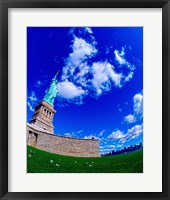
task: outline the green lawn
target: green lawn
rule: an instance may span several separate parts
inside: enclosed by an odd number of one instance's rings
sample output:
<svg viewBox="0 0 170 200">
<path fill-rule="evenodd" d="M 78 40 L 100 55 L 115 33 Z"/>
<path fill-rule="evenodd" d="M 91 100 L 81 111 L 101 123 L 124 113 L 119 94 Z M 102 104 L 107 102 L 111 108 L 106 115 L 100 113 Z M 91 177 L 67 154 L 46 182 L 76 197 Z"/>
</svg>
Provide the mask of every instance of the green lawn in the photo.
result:
<svg viewBox="0 0 170 200">
<path fill-rule="evenodd" d="M 132 153 L 126 154 L 96 158 L 84 158 L 65 156 L 58 155 L 46 152 L 32 147 L 28 146 L 27 151 L 27 172 L 30 173 L 142 173 L 143 171 L 143 151 L 141 150 Z"/>
</svg>

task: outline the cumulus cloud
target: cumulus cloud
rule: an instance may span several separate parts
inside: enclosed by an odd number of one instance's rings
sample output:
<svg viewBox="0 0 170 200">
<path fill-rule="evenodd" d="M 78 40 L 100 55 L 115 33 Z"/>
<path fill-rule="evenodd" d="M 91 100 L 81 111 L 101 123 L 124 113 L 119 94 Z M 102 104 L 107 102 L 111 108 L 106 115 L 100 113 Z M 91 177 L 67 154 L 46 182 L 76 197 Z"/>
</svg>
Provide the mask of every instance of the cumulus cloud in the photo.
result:
<svg viewBox="0 0 170 200">
<path fill-rule="evenodd" d="M 37 101 L 38 100 L 34 91 L 31 91 L 31 93 L 28 97 L 29 100 L 33 103 Z"/>
<path fill-rule="evenodd" d="M 122 46 L 121 51 L 117 50 L 117 49 L 114 51 L 115 59 L 120 66 L 124 65 L 125 66 L 131 70 L 133 71 L 135 68 L 135 66 L 131 64 L 126 60 L 125 55 L 125 47 L 123 47 Z M 133 76 L 133 74 L 130 75 Z"/>
<path fill-rule="evenodd" d="M 29 101 L 28 103 L 27 101 L 27 105 L 30 111 L 34 112 L 34 108 Z"/>
<path fill-rule="evenodd" d="M 131 80 L 133 78 L 134 72 L 131 71 L 126 77 L 125 75 L 125 82 L 127 82 Z"/>
<path fill-rule="evenodd" d="M 93 32 L 91 28 L 89 27 L 85 27 L 85 29 L 89 34 L 93 34 Z"/>
<path fill-rule="evenodd" d="M 71 46 L 72 52 L 71 52 L 66 60 L 65 65 L 63 68 L 61 80 L 62 81 L 58 83 L 58 88 L 59 92 L 58 95 L 60 98 L 71 99 L 78 97 L 80 97 L 81 100 L 83 96 L 83 95 L 87 94 L 87 82 L 88 84 L 87 75 L 90 69 L 86 61 L 86 60 L 92 57 L 93 57 L 93 55 L 97 53 L 97 51 L 94 45 L 87 42 L 85 39 L 77 37 L 74 34 L 73 42 Z M 79 100 L 79 104 L 83 103 Z"/>
<path fill-rule="evenodd" d="M 34 91 L 30 91 L 32 92 L 28 95 L 27 100 L 27 105 L 30 111 L 34 112 L 34 108 L 36 103 L 38 102 L 38 97 L 37 99 L 36 95 Z"/>
<path fill-rule="evenodd" d="M 124 121 L 128 123 L 133 123 L 137 121 L 142 119 L 143 117 L 143 94 L 141 93 L 137 93 L 139 94 L 135 94 L 133 98 L 133 114 L 130 114 L 124 117 Z"/>
<path fill-rule="evenodd" d="M 75 86 L 71 81 L 70 83 L 67 79 L 66 81 L 58 83 L 58 89 L 59 91 L 58 96 L 64 98 L 68 99 L 72 99 L 83 95 L 85 94 L 85 91 L 80 87 Z"/>
<path fill-rule="evenodd" d="M 107 59 L 103 60 L 97 59 L 93 60 L 98 56 L 99 52 L 96 47 L 97 42 L 95 40 L 92 29 L 88 27 L 77 27 L 70 29 L 69 33 L 73 38 L 71 46 L 70 45 L 71 52 L 65 60 L 65 65 L 63 66 L 61 80 L 58 84 L 59 91 L 58 95 L 60 98 L 69 99 L 69 103 L 71 102 L 80 104 L 83 103 L 83 96 L 89 95 L 93 98 L 98 98 L 102 95 L 110 91 L 113 87 L 122 88 L 126 82 L 130 81 L 133 77 L 134 72 L 132 72 L 132 66 L 125 58 L 126 51 L 124 47 L 121 48 L 121 51 L 117 50 L 114 51 L 115 59 L 118 63 L 124 67 L 128 67 L 128 73 L 126 69 L 126 74 L 121 70 L 114 67 Z M 74 98 L 79 97 L 80 101 L 79 102 L 71 101 L 70 100 Z M 85 39 L 83 37 L 86 35 Z"/>
<path fill-rule="evenodd" d="M 73 35 L 74 36 L 78 34 L 79 35 L 83 35 L 87 34 L 92 35 L 93 33 L 92 28 L 90 27 L 75 27 L 71 28 L 68 32 L 68 35 Z"/>
<path fill-rule="evenodd" d="M 115 56 L 115 60 L 121 65 L 128 63 L 127 62 L 125 58 L 124 59 L 125 52 L 123 46 L 120 52 L 117 50 L 114 51 Z"/>
<path fill-rule="evenodd" d="M 119 142 L 122 143 L 124 143 L 130 141 L 130 140 L 138 138 L 142 133 L 143 135 L 143 124 L 139 125 L 136 125 L 129 129 L 128 130 L 126 134 L 125 133 L 125 137 L 121 138 Z"/>
<path fill-rule="evenodd" d="M 90 73 L 90 66 L 87 66 L 89 65 L 85 62 L 83 63 L 82 63 L 78 66 L 77 67 L 77 73 L 71 78 L 73 81 L 75 83 L 85 89 L 88 89 L 89 85 L 91 80 L 89 79 L 88 78 L 88 77 Z"/>
<path fill-rule="evenodd" d="M 138 118 L 142 118 L 143 116 L 143 94 L 141 93 L 137 94 L 136 94 L 133 99 L 134 103 L 134 113 L 137 119 Z"/>
<path fill-rule="evenodd" d="M 131 136 L 131 138 L 137 137 L 141 134 L 143 133 L 143 124 L 141 125 L 136 125 L 134 126 L 130 129 L 128 129 L 127 134 L 127 135 Z"/>
<path fill-rule="evenodd" d="M 122 131 L 118 130 L 116 131 L 111 133 L 107 138 L 111 140 L 117 140 L 122 138 L 125 137 L 125 136 Z"/>
<path fill-rule="evenodd" d="M 111 84 L 112 83 L 116 85 L 114 86 L 120 86 L 121 78 L 121 74 L 117 74 L 114 69 L 114 68 L 110 63 L 106 62 L 102 63 L 102 62 L 93 63 L 92 65 L 89 65 L 86 60 L 88 57 L 88 59 L 94 56 L 97 52 L 97 51 L 94 44 L 91 44 L 84 40 L 84 39 L 74 36 L 74 38 L 73 43 L 71 47 L 72 49 L 72 53 L 70 53 L 68 58 L 66 60 L 66 64 L 63 69 L 62 77 L 62 81 L 58 84 L 59 93 L 58 96 L 64 98 L 75 98 L 75 97 L 83 95 L 85 93 L 84 90 L 89 91 L 87 90 L 92 90 L 97 94 L 95 95 L 100 95 L 104 92 L 110 90 Z"/>
<path fill-rule="evenodd" d="M 128 131 L 124 133 L 123 131 L 119 130 L 117 130 L 110 134 L 107 138 L 108 139 L 114 141 L 119 141 L 120 144 L 122 144 L 131 140 L 137 138 L 142 134 L 143 134 L 143 124 L 139 124 L 141 125 L 136 125 L 127 130 Z"/>
<path fill-rule="evenodd" d="M 97 50 L 94 45 L 91 44 L 85 41 L 84 39 L 74 36 L 73 43 L 71 47 L 72 49 L 72 53 L 70 53 L 68 58 L 66 60 L 66 64 L 63 69 L 62 79 L 65 79 L 74 74 L 74 73 L 79 65 L 83 62 L 88 58 L 90 58 L 96 54 L 97 52 Z"/>
<path fill-rule="evenodd" d="M 125 115 L 124 119 L 126 122 L 131 123 L 135 122 L 136 120 L 134 116 L 135 115 L 130 114 L 126 116 Z"/>
<path fill-rule="evenodd" d="M 132 141 L 132 140 L 139 139 L 143 134 L 143 124 L 138 124 L 136 125 L 135 125 L 125 131 L 120 130 L 116 130 L 109 135 L 108 136 L 108 137 L 100 141 L 100 151 L 102 152 L 107 151 L 111 152 L 108 150 L 110 149 L 114 150 L 121 149 L 126 146 L 130 144 L 128 143 Z"/>
<path fill-rule="evenodd" d="M 106 62 L 102 63 L 103 62 L 96 62 L 98 63 L 93 63 L 92 68 L 93 79 L 92 80 L 93 87 L 95 88 L 96 92 L 97 95 L 101 95 L 103 91 L 109 91 L 111 88 L 112 82 L 115 86 L 120 87 L 121 79 L 122 75 L 115 72 L 114 68 L 110 63 Z"/>
</svg>

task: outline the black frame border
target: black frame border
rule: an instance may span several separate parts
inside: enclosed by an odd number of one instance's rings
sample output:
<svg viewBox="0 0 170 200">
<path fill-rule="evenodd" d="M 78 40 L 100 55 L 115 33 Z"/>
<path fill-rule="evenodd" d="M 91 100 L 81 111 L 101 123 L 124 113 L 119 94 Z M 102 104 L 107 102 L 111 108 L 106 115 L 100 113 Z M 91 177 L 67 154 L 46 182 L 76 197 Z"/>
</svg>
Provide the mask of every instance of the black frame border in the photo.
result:
<svg viewBox="0 0 170 200">
<path fill-rule="evenodd" d="M 151 199 L 170 200 L 170 141 L 169 137 L 170 125 L 168 124 L 170 116 L 170 69 L 168 68 L 170 64 L 170 0 L 90 0 L 27 0 L 0 0 L 0 199 L 6 200 L 9 199 L 22 199 L 26 200 L 41 199 L 67 199 L 71 200 L 76 199 L 87 199 L 91 200 L 100 199 L 118 199 L 122 200 L 127 199 Z M 162 192 L 126 192 L 122 193 L 118 192 L 111 192 L 107 193 L 103 192 L 98 193 L 96 192 L 67 192 L 69 193 L 55 192 L 51 193 L 47 192 L 8 192 L 8 8 L 162 8 L 162 153 Z"/>
</svg>

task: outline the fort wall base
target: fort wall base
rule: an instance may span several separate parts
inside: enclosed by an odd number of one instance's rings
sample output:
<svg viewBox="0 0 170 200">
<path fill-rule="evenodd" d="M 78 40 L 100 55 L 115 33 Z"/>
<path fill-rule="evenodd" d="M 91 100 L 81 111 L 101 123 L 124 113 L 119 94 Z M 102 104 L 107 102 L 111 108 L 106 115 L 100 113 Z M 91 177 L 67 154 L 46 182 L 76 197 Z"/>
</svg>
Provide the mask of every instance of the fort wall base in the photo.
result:
<svg viewBox="0 0 170 200">
<path fill-rule="evenodd" d="M 99 146 L 99 140 L 93 139 L 82 139 L 66 137 L 53 134 L 42 129 L 42 130 L 34 125 L 27 123 L 27 144 L 29 145 L 45 151 L 57 154 L 69 156 L 82 157 L 100 157 Z"/>
</svg>

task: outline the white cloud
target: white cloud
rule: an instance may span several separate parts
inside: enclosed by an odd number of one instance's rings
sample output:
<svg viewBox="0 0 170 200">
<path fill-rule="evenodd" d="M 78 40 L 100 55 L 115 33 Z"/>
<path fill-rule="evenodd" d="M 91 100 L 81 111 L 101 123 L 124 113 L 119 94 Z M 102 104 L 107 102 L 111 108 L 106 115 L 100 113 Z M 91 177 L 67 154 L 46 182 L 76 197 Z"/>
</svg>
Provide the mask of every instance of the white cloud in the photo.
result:
<svg viewBox="0 0 170 200">
<path fill-rule="evenodd" d="M 85 27 L 85 29 L 89 34 L 93 34 L 93 32 L 91 28 L 87 27 Z"/>
<path fill-rule="evenodd" d="M 131 123 L 135 122 L 136 120 L 134 116 L 135 115 L 130 114 L 126 116 L 125 115 L 124 119 L 126 122 Z"/>
<path fill-rule="evenodd" d="M 123 73 L 123 78 L 122 82 L 124 83 L 128 82 L 132 79 L 134 75 L 134 71 L 136 67 L 134 66 L 136 65 L 132 64 L 126 60 L 125 56 L 126 54 L 126 49 L 128 49 L 126 48 L 131 49 L 131 47 L 127 47 L 125 44 L 125 47 L 122 47 L 120 51 L 116 49 L 114 51 L 114 56 L 115 60 L 119 66 L 120 68 L 121 66 L 122 70 L 125 68 L 127 68 L 128 71 L 125 73 Z"/>
<path fill-rule="evenodd" d="M 135 136 L 133 135 L 138 136 L 142 133 L 143 133 L 143 124 L 141 125 L 136 125 L 134 126 L 130 129 L 128 129 L 127 133 L 129 136 L 133 136 L 131 135 Z"/>
<path fill-rule="evenodd" d="M 88 85 L 90 82 L 87 77 L 90 72 L 90 66 L 87 66 L 89 65 L 85 62 L 83 63 L 81 63 L 78 67 L 77 65 L 77 70 L 78 70 L 77 74 L 74 74 L 76 75 L 72 77 L 72 78 L 76 84 L 81 85 L 82 87 L 87 89 Z"/>
<path fill-rule="evenodd" d="M 130 114 L 124 117 L 124 121 L 128 123 L 133 123 L 137 121 L 142 119 L 143 117 L 143 94 L 141 93 L 137 93 L 139 94 L 134 95 L 133 100 L 133 114 Z"/>
<path fill-rule="evenodd" d="M 87 74 L 88 72 L 89 74 L 90 68 L 86 62 L 85 63 L 81 63 L 79 67 L 78 65 L 79 69 L 79 71 L 76 75 L 76 78 L 80 78 Z"/>
<path fill-rule="evenodd" d="M 128 130 L 125 136 L 125 137 L 120 140 L 120 143 L 124 143 L 133 139 L 138 138 L 142 133 L 143 135 L 143 124 L 139 125 L 136 125 L 129 129 Z"/>
<path fill-rule="evenodd" d="M 78 131 L 74 131 L 65 133 L 64 136 L 71 137 L 77 138 L 75 137 L 80 137 L 78 134 L 82 133 L 84 130 L 80 130 Z"/>
<path fill-rule="evenodd" d="M 123 48 L 122 46 L 121 51 L 117 50 L 114 51 L 115 59 L 120 66 L 124 65 L 128 68 L 133 71 L 135 68 L 135 66 L 131 64 L 126 60 L 125 55 L 126 54 L 124 46 Z M 131 77 L 133 75 L 132 73 Z"/>
<path fill-rule="evenodd" d="M 143 96 L 140 92 L 139 94 L 136 94 L 133 99 L 134 103 L 134 114 L 137 119 L 141 119 L 143 116 Z"/>
<path fill-rule="evenodd" d="M 121 51 L 115 50 L 114 52 L 115 56 L 115 60 L 121 65 L 125 65 L 130 71 L 125 76 L 124 71 L 120 72 L 122 70 L 117 71 L 113 65 L 106 60 L 104 61 L 92 61 L 93 57 L 97 55 L 98 51 L 96 48 L 96 42 L 93 33 L 92 29 L 88 27 L 78 27 L 70 29 L 69 34 L 71 34 L 73 38 L 71 46 L 71 52 L 65 60 L 65 64 L 62 71 L 61 81 L 58 85 L 59 92 L 58 97 L 66 99 L 74 99 L 73 103 L 78 104 L 82 104 L 83 97 L 90 94 L 91 98 L 97 98 L 103 94 L 110 91 L 114 87 L 118 88 L 123 87 L 126 82 L 130 81 L 133 77 L 132 66 L 125 58 L 125 47 L 121 47 Z M 80 97 L 80 101 L 76 103 L 76 97 Z M 82 38 L 86 34 L 86 39 Z"/>
<path fill-rule="evenodd" d="M 98 135 L 100 137 L 102 137 L 104 133 L 106 130 L 102 130 Z"/>
<path fill-rule="evenodd" d="M 28 95 L 27 100 L 27 106 L 29 107 L 30 111 L 34 112 L 34 108 L 36 103 L 38 103 L 38 98 L 36 96 L 35 92 L 33 91 L 32 90 L 30 95 Z"/>
<path fill-rule="evenodd" d="M 131 71 L 125 78 L 125 82 L 127 82 L 131 80 L 133 78 L 134 72 Z"/>
<path fill-rule="evenodd" d="M 122 148 L 123 144 L 119 144 L 115 147 L 119 148 Z"/>
<path fill-rule="evenodd" d="M 78 97 L 79 97 L 85 94 L 85 91 L 80 87 L 75 86 L 73 83 L 66 80 L 67 81 L 61 82 L 59 82 L 58 85 L 58 89 L 59 91 L 58 96 L 64 98 L 68 99 L 72 99 Z"/>
<path fill-rule="evenodd" d="M 113 134 L 110 134 L 107 138 L 111 140 L 117 140 L 122 138 L 125 137 L 125 136 L 122 131 L 118 130 L 114 132 L 111 133 Z"/>
<path fill-rule="evenodd" d="M 36 102 L 38 100 L 34 91 L 31 91 L 31 93 L 28 97 L 28 99 L 32 102 Z"/>
<path fill-rule="evenodd" d="M 113 150 L 118 149 L 116 150 L 121 149 L 126 146 L 130 144 L 128 143 L 132 140 L 134 140 L 141 136 L 142 136 L 143 132 L 143 124 L 140 124 L 133 126 L 126 131 L 118 130 L 115 131 L 106 138 L 100 141 L 100 152 L 109 151 L 111 149 Z"/>
<path fill-rule="evenodd" d="M 84 39 L 74 36 L 74 38 L 72 46 L 72 53 L 69 54 L 69 56 L 66 60 L 66 64 L 63 69 L 62 76 L 62 82 L 58 84 L 59 94 L 57 95 L 63 98 L 73 98 L 85 94 L 84 90 L 85 91 L 93 90 L 96 96 L 100 96 L 103 92 L 107 92 L 111 89 L 112 85 L 115 85 L 116 87 L 120 87 L 121 85 L 122 74 L 118 74 L 110 63 L 106 62 L 96 62 L 89 65 L 86 60 L 88 57 L 88 59 L 94 56 L 97 52 L 96 48 L 95 48 L 94 44 L 86 42 Z M 90 79 L 89 77 L 90 74 Z"/>
<path fill-rule="evenodd" d="M 71 47 L 72 49 L 72 53 L 70 53 L 68 58 L 66 60 L 66 64 L 63 68 L 62 75 L 62 80 L 58 85 L 59 92 L 58 96 L 62 98 L 72 99 L 76 97 L 81 97 L 86 94 L 87 90 L 88 92 L 87 83 L 88 85 L 87 75 L 90 71 L 90 67 L 87 65 L 86 60 L 87 58 L 91 58 L 93 55 L 97 53 L 97 51 L 94 45 L 87 42 L 84 39 L 74 36 L 73 43 Z M 81 103 L 83 102 L 78 102 Z"/>
<path fill-rule="evenodd" d="M 126 142 L 126 138 L 121 138 L 119 141 L 120 144 L 124 144 Z"/>
<path fill-rule="evenodd" d="M 91 138 L 96 139 L 100 140 L 100 138 L 94 135 L 88 135 L 90 136 L 85 136 L 84 139 L 93 139 Z"/>
<path fill-rule="evenodd" d="M 90 34 L 91 36 L 93 33 L 92 28 L 88 27 L 74 27 L 70 29 L 69 28 L 68 35 L 73 35 L 73 36 L 77 35 L 77 36 L 81 35 L 82 36 L 86 33 Z"/>
<path fill-rule="evenodd" d="M 62 79 L 68 78 L 68 76 L 73 75 L 73 74 L 78 66 L 79 65 L 85 60 L 88 58 L 92 57 L 93 55 L 97 53 L 97 51 L 95 47 L 91 44 L 85 41 L 84 39 L 74 36 L 74 38 L 73 43 L 71 47 L 72 49 L 72 53 L 69 54 L 69 56 L 66 61 L 66 65 L 63 70 L 63 74 Z"/>
<path fill-rule="evenodd" d="M 107 148 L 107 150 L 110 149 L 114 150 L 116 147 L 115 145 L 107 145 L 105 146 L 101 146 L 100 149 L 103 149 L 103 147 L 105 151 Z"/>
<path fill-rule="evenodd" d="M 115 50 L 114 52 L 115 56 L 115 60 L 121 65 L 128 63 L 127 62 L 124 57 L 125 53 L 123 46 L 120 53 L 118 50 Z"/>
<path fill-rule="evenodd" d="M 136 125 L 129 129 L 128 129 L 126 133 L 124 133 L 120 130 L 117 130 L 108 136 L 107 139 L 114 141 L 118 140 L 120 145 L 124 144 L 126 142 L 139 137 L 142 133 L 143 135 L 143 124 L 139 125 Z"/>
<path fill-rule="evenodd" d="M 85 130 L 79 130 L 78 132 L 77 130 L 77 134 L 81 133 Z"/>
<path fill-rule="evenodd" d="M 76 37 L 75 36 L 74 41 L 72 47 L 73 53 L 70 54 L 71 58 L 73 58 L 73 62 L 74 60 L 74 58 L 79 59 L 84 59 L 85 57 L 86 56 L 90 56 L 91 58 L 92 54 L 93 54 L 97 52 L 96 48 L 92 45 L 84 40 L 84 39 Z M 77 64 L 76 62 L 75 64 Z"/>
<path fill-rule="evenodd" d="M 92 84 L 96 91 L 97 95 L 101 95 L 103 92 L 108 91 L 111 89 L 111 83 L 115 83 L 113 84 L 117 87 L 119 87 L 121 86 L 121 82 L 122 74 L 119 74 L 115 72 L 114 68 L 110 63 L 106 62 L 95 62 L 97 63 L 93 63 L 92 68 L 93 79 L 92 80 Z"/>
<path fill-rule="evenodd" d="M 29 101 L 28 103 L 27 101 L 27 106 L 29 107 L 30 111 L 34 112 L 34 108 Z"/>
</svg>

